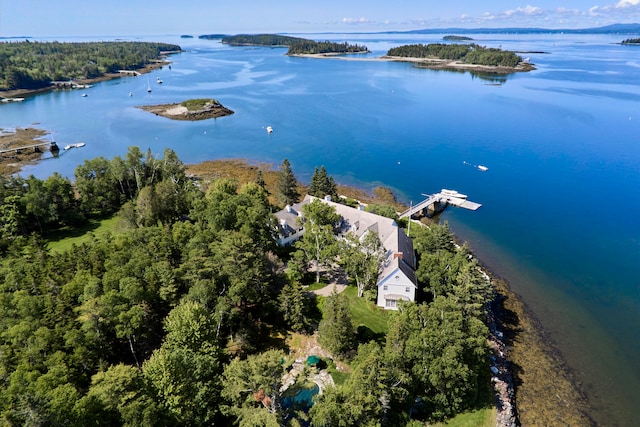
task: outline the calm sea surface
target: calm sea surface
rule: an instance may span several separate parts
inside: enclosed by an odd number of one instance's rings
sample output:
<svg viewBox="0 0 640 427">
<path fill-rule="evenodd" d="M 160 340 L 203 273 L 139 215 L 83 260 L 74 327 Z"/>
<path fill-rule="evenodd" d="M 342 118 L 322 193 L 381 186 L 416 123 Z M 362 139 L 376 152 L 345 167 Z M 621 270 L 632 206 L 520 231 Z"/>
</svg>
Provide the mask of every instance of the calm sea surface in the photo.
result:
<svg viewBox="0 0 640 427">
<path fill-rule="evenodd" d="M 640 235 L 640 47 L 617 45 L 625 36 L 561 35 L 476 35 L 479 44 L 524 52 L 539 69 L 494 81 L 464 73 L 418 69 L 409 64 L 366 61 L 288 58 L 282 48 L 229 47 L 218 42 L 169 36 L 139 38 L 180 44 L 186 52 L 171 57 L 173 65 L 147 75 L 104 82 L 84 91 L 54 92 L 29 98 L 25 102 L 0 106 L 0 128 L 37 126 L 50 131 L 59 145 L 86 141 L 86 147 L 72 150 L 22 171 L 44 179 L 55 171 L 72 178 L 75 166 L 92 157 L 124 155 L 131 144 L 160 153 L 168 146 L 188 164 L 218 158 L 243 158 L 277 164 L 288 157 L 298 178 L 308 182 L 315 166 L 324 165 L 338 182 L 369 188 L 382 184 L 391 187 L 407 203 L 421 200 L 421 193 L 432 193 L 444 188 L 457 189 L 484 206 L 476 212 L 448 209 L 443 216 L 458 236 L 468 241 L 484 263 L 507 280 L 535 314 L 585 388 L 595 409 L 594 416 L 605 425 L 633 425 L 640 417 Z M 136 109 L 137 105 L 176 102 L 195 97 L 213 97 L 235 112 L 233 116 L 198 122 L 171 121 Z M 307 38 L 344 40 L 367 45 L 376 57 L 397 45 L 441 41 L 441 35 L 302 35 Z M 272 125 L 274 132 L 268 135 L 264 127 Z M 474 166 L 487 165 L 486 173 Z M 149 81 L 153 92 L 145 92 Z"/>
</svg>

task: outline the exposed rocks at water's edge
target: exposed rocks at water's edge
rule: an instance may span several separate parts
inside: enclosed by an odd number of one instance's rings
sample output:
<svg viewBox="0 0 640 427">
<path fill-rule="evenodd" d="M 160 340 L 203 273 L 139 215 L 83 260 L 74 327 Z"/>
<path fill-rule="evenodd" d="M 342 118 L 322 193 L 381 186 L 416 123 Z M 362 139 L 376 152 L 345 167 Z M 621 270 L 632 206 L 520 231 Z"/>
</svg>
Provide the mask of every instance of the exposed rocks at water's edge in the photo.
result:
<svg viewBox="0 0 640 427">
<path fill-rule="evenodd" d="M 497 427 L 566 425 L 571 426 L 595 426 L 596 422 L 589 416 L 592 411 L 579 383 L 563 361 L 561 356 L 537 320 L 504 280 L 491 274 L 491 282 L 496 293 L 495 297 L 489 308 L 488 323 L 490 330 L 490 336 L 492 379 L 497 408 Z"/>
<path fill-rule="evenodd" d="M 496 427 L 515 427 L 519 426 L 516 410 L 515 392 L 512 372 L 512 368 L 508 359 L 508 348 L 505 343 L 504 338 L 504 334 L 501 330 L 497 314 L 500 309 L 501 296 L 497 296 L 490 305 L 487 316 L 487 323 L 490 331 L 489 340 L 489 345 L 491 353 L 490 359 L 491 381 L 494 392 L 495 403 L 497 412 L 496 423 Z"/>
</svg>

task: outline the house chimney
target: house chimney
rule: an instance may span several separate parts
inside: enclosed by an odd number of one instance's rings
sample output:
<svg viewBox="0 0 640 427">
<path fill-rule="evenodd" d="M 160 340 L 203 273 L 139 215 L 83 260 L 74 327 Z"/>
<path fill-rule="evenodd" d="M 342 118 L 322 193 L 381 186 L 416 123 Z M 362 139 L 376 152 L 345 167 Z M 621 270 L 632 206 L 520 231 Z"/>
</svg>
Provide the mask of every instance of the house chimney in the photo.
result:
<svg viewBox="0 0 640 427">
<path fill-rule="evenodd" d="M 288 203 L 285 207 L 286 212 L 291 213 L 293 209 L 292 208 Z"/>
<path fill-rule="evenodd" d="M 403 252 L 397 252 L 396 253 L 395 252 L 393 256 L 395 260 L 396 257 L 397 259 L 398 257 L 399 261 L 402 261 L 403 257 Z"/>
<path fill-rule="evenodd" d="M 280 225 L 283 227 L 287 225 L 287 223 L 286 219 L 282 218 L 280 220 Z"/>
</svg>

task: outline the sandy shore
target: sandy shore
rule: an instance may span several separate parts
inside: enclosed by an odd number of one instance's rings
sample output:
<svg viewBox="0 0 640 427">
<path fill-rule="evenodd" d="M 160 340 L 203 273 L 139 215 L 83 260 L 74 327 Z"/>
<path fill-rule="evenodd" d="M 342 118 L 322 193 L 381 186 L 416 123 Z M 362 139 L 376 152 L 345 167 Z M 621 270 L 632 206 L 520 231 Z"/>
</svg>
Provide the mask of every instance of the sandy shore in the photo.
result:
<svg viewBox="0 0 640 427">
<path fill-rule="evenodd" d="M 329 54 L 300 54 L 291 56 L 310 58 L 325 58 L 354 61 L 375 61 L 398 62 L 406 62 L 413 63 L 418 67 L 443 70 L 450 70 L 471 71 L 480 73 L 501 74 L 509 74 L 517 72 L 526 72 L 535 70 L 535 65 L 528 63 L 521 63 L 515 67 L 491 66 L 473 64 L 469 64 L 458 61 L 445 60 L 437 58 L 425 58 L 405 57 L 391 56 L 369 57 L 361 57 L 350 54 L 339 54 L 331 53 Z"/>
</svg>

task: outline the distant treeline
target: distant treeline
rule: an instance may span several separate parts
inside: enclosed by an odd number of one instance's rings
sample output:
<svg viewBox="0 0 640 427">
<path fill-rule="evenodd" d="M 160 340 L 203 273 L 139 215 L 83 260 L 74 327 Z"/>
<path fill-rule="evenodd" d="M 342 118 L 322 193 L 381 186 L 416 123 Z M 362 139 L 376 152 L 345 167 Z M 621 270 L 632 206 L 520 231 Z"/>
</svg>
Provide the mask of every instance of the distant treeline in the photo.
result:
<svg viewBox="0 0 640 427">
<path fill-rule="evenodd" d="M 226 44 L 238 46 L 243 45 L 274 46 L 289 46 L 294 43 L 307 41 L 306 39 L 280 35 L 276 34 L 257 34 L 253 35 L 247 34 L 241 34 L 239 35 L 227 36 L 223 37 L 221 42 Z"/>
<path fill-rule="evenodd" d="M 623 41 L 622 44 L 640 44 L 640 38 L 631 38 Z"/>
<path fill-rule="evenodd" d="M 435 58 L 456 61 L 460 61 L 464 63 L 491 66 L 496 66 L 515 67 L 523 60 L 520 56 L 513 52 L 494 48 L 488 48 L 474 44 L 413 44 L 396 47 L 389 50 L 387 55 L 392 56 L 418 58 Z"/>
<path fill-rule="evenodd" d="M 121 69 L 133 70 L 142 68 L 160 57 L 162 52 L 182 50 L 178 45 L 150 42 L 97 42 L 75 43 L 47 42 L 32 42 L 27 40 L 23 42 L 8 42 L 0 43 L 0 90 L 25 89 L 36 89 L 48 87 L 54 81 L 99 77 L 106 73 L 116 72 Z"/>
<path fill-rule="evenodd" d="M 274 34 L 260 34 L 256 35 L 236 35 L 222 38 L 222 43 L 233 45 L 281 46 L 287 46 L 289 49 L 287 55 L 306 54 L 343 53 L 355 53 L 368 52 L 367 46 L 361 45 L 353 45 L 346 43 L 338 43 L 326 41 L 318 42 L 312 40 Z"/>
<path fill-rule="evenodd" d="M 223 34 L 208 34 L 204 35 L 201 35 L 197 37 L 200 39 L 204 39 L 208 40 L 221 39 L 227 37 L 227 35 Z"/>
</svg>

